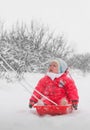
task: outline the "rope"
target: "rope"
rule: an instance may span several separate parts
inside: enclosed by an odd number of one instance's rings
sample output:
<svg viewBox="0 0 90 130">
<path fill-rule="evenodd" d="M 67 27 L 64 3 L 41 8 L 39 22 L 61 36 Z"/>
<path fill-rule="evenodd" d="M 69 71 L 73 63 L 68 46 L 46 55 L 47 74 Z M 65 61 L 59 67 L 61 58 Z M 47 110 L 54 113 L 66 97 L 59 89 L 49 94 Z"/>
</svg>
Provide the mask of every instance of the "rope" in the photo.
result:
<svg viewBox="0 0 90 130">
<path fill-rule="evenodd" d="M 49 101 L 55 105 L 58 105 L 56 103 L 44 95 L 36 89 L 34 89 L 38 94 Z M 3 62 L 4 61 L 6 63 L 9 68 L 17 74 L 17 73 L 7 62 L 1 55 L 0 56 Z M 24 85 L 20 82 L 19 82 L 21 85 L 22 86 L 30 93 L 32 92 Z M 23 81 L 24 79 L 25 84 L 27 84 L 27 86 L 30 86 L 28 87 L 33 88 L 25 79 L 24 77 Z M 2 64 L 1 64 L 7 72 L 8 72 L 7 68 Z M 34 94 L 33 95 L 37 100 L 39 100 Z"/>
</svg>

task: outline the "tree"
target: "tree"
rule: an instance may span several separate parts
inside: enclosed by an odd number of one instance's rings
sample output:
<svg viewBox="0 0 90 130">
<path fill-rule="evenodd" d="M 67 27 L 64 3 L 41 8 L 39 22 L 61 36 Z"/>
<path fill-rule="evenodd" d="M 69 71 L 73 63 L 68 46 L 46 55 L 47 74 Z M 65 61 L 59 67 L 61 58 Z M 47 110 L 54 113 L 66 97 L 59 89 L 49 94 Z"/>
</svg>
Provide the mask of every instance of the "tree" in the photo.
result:
<svg viewBox="0 0 90 130">
<path fill-rule="evenodd" d="M 49 28 L 44 26 L 45 25 L 40 25 L 33 21 L 31 21 L 31 24 L 28 28 L 23 22 L 21 25 L 17 22 L 15 26 L 13 26 L 11 30 L 7 33 L 2 32 L 3 36 L 2 34 L 0 38 L 0 43 L 1 53 L 14 69 L 20 73 L 24 71 L 37 72 L 44 72 L 47 68 L 47 63 L 49 59 L 58 57 L 67 60 L 72 53 L 72 51 L 71 47 L 67 45 L 67 41 L 64 36 L 65 35 L 55 35 L 54 32 L 50 32 Z M 5 38 L 4 36 L 5 34 Z"/>
<path fill-rule="evenodd" d="M 73 68 L 80 69 L 83 73 L 90 72 L 90 53 L 84 53 L 86 54 L 81 54 L 73 55 L 73 57 L 68 60 L 69 67 L 70 66 Z"/>
</svg>

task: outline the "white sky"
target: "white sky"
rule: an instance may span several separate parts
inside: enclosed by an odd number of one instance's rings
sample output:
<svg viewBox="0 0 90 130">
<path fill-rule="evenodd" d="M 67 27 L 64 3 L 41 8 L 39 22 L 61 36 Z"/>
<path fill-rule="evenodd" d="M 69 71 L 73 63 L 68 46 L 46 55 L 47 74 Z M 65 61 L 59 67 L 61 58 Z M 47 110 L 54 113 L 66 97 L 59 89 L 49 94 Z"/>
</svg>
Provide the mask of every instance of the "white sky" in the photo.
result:
<svg viewBox="0 0 90 130">
<path fill-rule="evenodd" d="M 42 24 L 47 25 L 52 29 L 60 33 L 63 32 L 67 38 L 70 44 L 75 47 L 76 51 L 79 53 L 83 53 L 90 52 L 89 45 L 90 47 L 90 0 L 0 0 L 0 17 L 1 21 L 5 21 L 6 25 L 9 26 L 16 23 L 16 21 L 24 22 L 29 24 L 32 21 L 30 20 L 34 20 L 42 22 Z"/>
</svg>

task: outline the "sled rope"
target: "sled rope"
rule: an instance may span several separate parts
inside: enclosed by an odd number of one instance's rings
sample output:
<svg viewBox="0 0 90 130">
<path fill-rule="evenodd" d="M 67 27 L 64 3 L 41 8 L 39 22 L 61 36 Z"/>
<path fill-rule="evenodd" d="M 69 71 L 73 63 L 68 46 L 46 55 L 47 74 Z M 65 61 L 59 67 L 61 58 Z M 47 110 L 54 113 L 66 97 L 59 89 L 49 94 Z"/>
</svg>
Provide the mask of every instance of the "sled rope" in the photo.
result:
<svg viewBox="0 0 90 130">
<path fill-rule="evenodd" d="M 30 94 L 31 92 L 25 85 L 20 82 L 18 83 L 25 88 Z M 7 73 L 8 71 L 8 70 L 1 62 L 0 64 L 6 71 Z M 37 100 L 39 100 L 34 94 L 33 95 Z"/>
<path fill-rule="evenodd" d="M 56 103 L 44 95 L 40 92 L 38 90 L 34 89 L 38 94 L 49 101 L 55 105 L 58 105 Z M 9 65 L 5 59 L 0 55 L 0 56 L 2 60 L 3 61 L 4 61 L 11 70 L 17 74 L 17 73 L 13 68 L 13 67 Z M 32 92 L 24 85 L 20 82 L 19 82 L 21 85 L 22 86 L 30 93 Z M 26 84 L 32 88 L 34 88 L 24 79 L 26 78 L 23 79 L 25 83 Z M 2 64 L 1 64 L 7 72 L 8 72 L 8 71 L 4 65 Z M 37 100 L 39 100 L 34 94 L 33 95 Z"/>
</svg>

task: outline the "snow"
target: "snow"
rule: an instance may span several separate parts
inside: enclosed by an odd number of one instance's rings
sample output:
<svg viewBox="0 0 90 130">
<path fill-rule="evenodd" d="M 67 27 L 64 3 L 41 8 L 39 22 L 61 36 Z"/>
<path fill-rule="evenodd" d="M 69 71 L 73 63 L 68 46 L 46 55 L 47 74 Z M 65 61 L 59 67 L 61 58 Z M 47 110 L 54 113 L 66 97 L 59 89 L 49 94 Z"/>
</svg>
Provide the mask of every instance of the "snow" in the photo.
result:
<svg viewBox="0 0 90 130">
<path fill-rule="evenodd" d="M 79 104 L 78 109 L 77 111 L 72 111 L 74 112 L 66 115 L 49 116 L 51 115 L 39 116 L 37 113 L 33 107 L 33 109 L 29 109 L 28 104 L 30 96 L 34 88 L 38 81 L 43 75 L 43 74 L 36 73 L 32 73 L 30 74 L 28 73 L 24 75 L 25 79 L 26 80 L 18 81 L 16 80 L 12 82 L 8 82 L 3 78 L 0 79 L 0 130 L 42 130 L 65 130 L 85 130 L 90 130 L 90 89 L 89 82 L 90 78 L 90 74 L 86 75 L 82 75 L 77 73 L 73 74 L 73 77 L 76 83 L 78 89 L 80 100 Z M 30 85 L 30 86 L 28 85 L 29 83 Z M 27 82 L 27 86 L 26 84 Z"/>
</svg>

